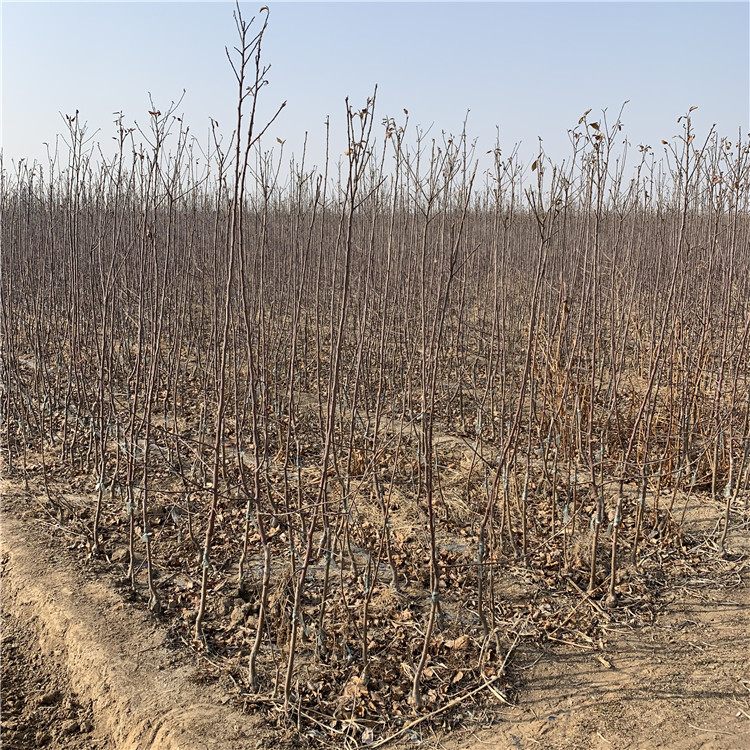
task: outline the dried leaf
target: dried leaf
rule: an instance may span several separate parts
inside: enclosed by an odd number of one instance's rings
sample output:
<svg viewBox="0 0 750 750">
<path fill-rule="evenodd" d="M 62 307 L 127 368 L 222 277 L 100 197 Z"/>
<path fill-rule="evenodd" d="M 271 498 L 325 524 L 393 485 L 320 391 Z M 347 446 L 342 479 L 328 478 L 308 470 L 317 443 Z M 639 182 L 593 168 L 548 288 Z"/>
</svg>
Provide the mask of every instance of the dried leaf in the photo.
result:
<svg viewBox="0 0 750 750">
<path fill-rule="evenodd" d="M 469 642 L 471 638 L 465 634 L 454 640 L 449 640 L 445 642 L 446 647 L 450 648 L 454 650 L 459 650 L 465 647 Z"/>
</svg>

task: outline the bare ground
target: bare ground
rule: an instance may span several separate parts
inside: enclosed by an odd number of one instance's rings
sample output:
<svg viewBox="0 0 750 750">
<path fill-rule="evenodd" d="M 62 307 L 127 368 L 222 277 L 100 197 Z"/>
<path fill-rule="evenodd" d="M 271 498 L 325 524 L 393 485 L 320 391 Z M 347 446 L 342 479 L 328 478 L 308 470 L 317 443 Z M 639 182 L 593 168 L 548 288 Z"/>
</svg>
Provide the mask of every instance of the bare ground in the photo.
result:
<svg viewBox="0 0 750 750">
<path fill-rule="evenodd" d="M 676 750 L 740 750 L 750 747 L 750 595 L 746 581 L 730 589 L 677 590 L 671 603 L 655 624 L 638 630 L 610 630 L 604 650 L 565 647 L 547 648 L 539 662 L 527 670 L 517 705 L 508 708 L 502 721 L 490 730 L 453 744 L 453 748 L 492 749 L 510 748 L 630 749 L 670 748 Z M 522 659 L 533 665 L 538 657 L 528 652 Z"/>
<path fill-rule="evenodd" d="M 90 701 L 81 704 L 71 686 L 67 672 L 62 664 L 61 653 L 48 656 L 43 653 L 31 623 L 22 621 L 5 610 L 2 623 L 2 694 L 1 698 L 2 744 L 6 750 L 20 750 L 37 747 L 52 747 L 64 750 L 109 750 L 113 747 L 105 737 L 97 736 L 93 731 L 93 714 Z"/>
<path fill-rule="evenodd" d="M 608 614 L 594 602 L 589 603 L 605 621 L 601 642 L 572 646 L 548 642 L 541 653 L 529 650 L 517 658 L 515 670 L 521 673 L 518 703 L 501 713 L 503 720 L 487 731 L 472 733 L 471 738 L 450 743 L 451 750 L 504 750 L 508 748 L 547 750 L 649 750 L 654 747 L 675 750 L 746 750 L 750 745 L 750 530 L 747 518 L 736 522 L 729 541 L 733 554 L 722 560 L 717 554 L 709 566 L 691 567 L 688 559 L 683 579 L 669 582 L 659 597 L 655 622 L 631 628 L 622 623 L 606 622 Z M 718 526 L 720 509 L 696 501 L 688 504 L 686 519 L 692 533 L 709 549 Z"/>
<path fill-rule="evenodd" d="M 10 747 L 35 747 L 37 733 L 48 734 L 50 746 L 64 748 L 92 748 L 188 750 L 210 747 L 236 749 L 258 745 L 265 737 L 257 719 L 233 709 L 227 689 L 232 686 L 219 680 L 209 686 L 199 685 L 200 664 L 192 657 L 166 647 L 164 631 L 146 612 L 131 606 L 106 580 L 95 577 L 51 541 L 42 528 L 19 520 L 4 504 L 2 517 L 3 701 L 3 738 Z M 71 705 L 71 717 L 61 713 L 49 715 L 49 705 Z M 78 721 L 78 730 L 67 732 L 64 720 Z M 59 689 L 60 698 L 42 700 L 43 695 Z M 87 707 L 82 727 L 78 707 Z M 83 728 L 92 736 L 89 740 L 79 737 Z"/>
<path fill-rule="evenodd" d="M 112 578 L 96 576 L 60 547 L 61 530 L 23 521 L 16 505 L 7 501 L 9 488 L 6 483 L 2 519 L 2 737 L 5 748 L 49 747 L 76 750 L 148 748 L 256 748 L 297 744 L 292 733 L 272 729 L 262 716 L 242 713 L 242 693 L 227 675 L 202 684 L 206 658 L 167 647 L 165 630 L 142 609 L 131 604 Z M 498 693 L 496 711 L 463 703 L 458 729 L 441 731 L 440 716 L 401 734 L 394 744 L 465 750 L 520 748 L 657 748 L 727 750 L 750 748 L 750 601 L 748 555 L 750 536 L 745 523 L 731 537 L 735 559 L 717 560 L 714 569 L 689 576 L 662 595 L 654 624 L 629 626 L 620 620 L 607 624 L 607 613 L 595 602 L 581 601 L 605 621 L 601 642 L 521 644 L 511 667 L 518 701 L 506 703 L 507 695 Z M 700 520 L 709 528 L 715 521 L 716 509 Z"/>
</svg>

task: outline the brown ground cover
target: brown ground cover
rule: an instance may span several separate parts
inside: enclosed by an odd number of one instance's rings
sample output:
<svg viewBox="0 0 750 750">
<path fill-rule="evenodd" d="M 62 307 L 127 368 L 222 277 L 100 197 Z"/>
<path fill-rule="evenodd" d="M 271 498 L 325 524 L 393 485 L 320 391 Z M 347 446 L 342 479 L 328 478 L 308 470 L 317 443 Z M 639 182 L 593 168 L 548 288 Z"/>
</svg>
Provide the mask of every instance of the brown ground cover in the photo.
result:
<svg viewBox="0 0 750 750">
<path fill-rule="evenodd" d="M 152 747 L 261 747 L 274 744 L 321 746 L 345 739 L 348 746 L 373 746 L 392 735 L 395 745 L 456 748 L 707 748 L 737 749 L 750 747 L 750 675 L 747 655 L 750 644 L 750 605 L 747 518 L 731 537 L 733 553 L 725 560 L 698 550 L 648 595 L 648 607 L 629 606 L 625 597 L 618 611 L 605 609 L 597 600 L 578 595 L 577 604 L 597 626 L 587 632 L 553 627 L 556 609 L 539 594 L 538 584 L 509 583 L 505 596 L 519 611 L 527 605 L 502 677 L 471 696 L 457 691 L 454 706 L 437 713 L 406 714 L 398 730 L 378 736 L 366 730 L 345 736 L 346 723 L 323 719 L 317 733 L 307 721 L 300 733 L 293 722 L 280 722 L 278 706 L 256 700 L 234 675 L 239 673 L 219 654 L 175 641 L 174 624 L 167 615 L 155 619 L 113 574 L 105 575 L 77 549 L 74 536 L 52 523 L 27 523 L 36 515 L 21 488 L 7 482 L 3 486 L 3 605 L 2 720 L 4 744 L 11 748 L 45 746 L 83 750 Z M 695 539 L 709 539 L 721 510 L 696 503 L 688 508 L 687 520 Z M 528 616 L 530 604 L 549 619 Z M 435 672 L 445 663 L 436 651 Z"/>
</svg>

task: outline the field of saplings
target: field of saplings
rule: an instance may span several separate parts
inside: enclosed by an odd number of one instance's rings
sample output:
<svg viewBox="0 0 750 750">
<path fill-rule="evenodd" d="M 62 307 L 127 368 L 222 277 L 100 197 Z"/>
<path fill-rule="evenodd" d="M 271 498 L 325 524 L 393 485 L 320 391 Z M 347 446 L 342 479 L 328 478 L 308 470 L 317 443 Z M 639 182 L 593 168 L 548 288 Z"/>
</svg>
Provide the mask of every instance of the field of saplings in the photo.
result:
<svg viewBox="0 0 750 750">
<path fill-rule="evenodd" d="M 607 623 L 634 626 L 652 620 L 654 595 L 689 566 L 699 570 L 731 555 L 733 534 L 746 534 L 750 451 L 750 142 L 694 131 L 689 111 L 678 120 L 678 135 L 657 147 L 626 145 L 623 124 L 587 113 L 570 130 L 570 158 L 556 165 L 543 153 L 524 166 L 513 151 L 476 152 L 467 133 L 426 137 L 403 116 L 383 118 L 373 97 L 345 111 L 348 141 L 317 168 L 284 156 L 254 112 L 264 75 L 255 55 L 260 39 L 245 30 L 235 63 L 240 95 L 234 141 L 199 149 L 174 109 L 151 111 L 143 132 L 117 121 L 115 155 L 101 154 L 78 114 L 67 116 L 68 155 L 40 164 L 2 165 L 2 459 L 4 476 L 27 490 L 33 517 L 66 528 L 71 555 L 117 574 L 132 588 L 133 607 L 147 607 L 182 647 L 206 654 L 206 681 L 214 670 L 231 675 L 252 708 L 330 740 L 351 737 L 372 745 L 423 720 L 458 721 L 467 705 L 514 700 L 513 653 L 521 640 L 596 644 Z M 721 506 L 721 523 L 699 539 L 686 527 L 686 511 Z"/>
</svg>

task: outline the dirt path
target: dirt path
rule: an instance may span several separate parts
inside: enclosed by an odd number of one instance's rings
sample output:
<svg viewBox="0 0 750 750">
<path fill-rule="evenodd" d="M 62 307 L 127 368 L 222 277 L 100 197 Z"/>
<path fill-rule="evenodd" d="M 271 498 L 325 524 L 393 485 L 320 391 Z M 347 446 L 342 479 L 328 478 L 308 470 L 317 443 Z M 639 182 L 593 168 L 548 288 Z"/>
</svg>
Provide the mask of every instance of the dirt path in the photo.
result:
<svg viewBox="0 0 750 750">
<path fill-rule="evenodd" d="M 2 733 L 5 748 L 55 747 L 64 750 L 247 748 L 292 744 L 260 719 L 231 708 L 240 695 L 228 678 L 209 685 L 197 685 L 198 657 L 166 648 L 164 630 L 144 611 L 126 602 L 107 577 L 99 578 L 78 563 L 37 523 L 25 523 L 4 504 L 2 519 Z M 718 563 L 715 577 L 690 580 L 670 593 L 655 624 L 644 627 L 604 626 L 603 650 L 559 644 L 525 645 L 517 654 L 514 668 L 519 704 L 500 707 L 501 720 L 481 730 L 483 710 L 464 706 L 462 728 L 441 736 L 424 724 L 395 743 L 395 747 L 440 747 L 448 750 L 603 749 L 750 750 L 750 570 L 746 559 Z M 734 537 L 744 552 L 750 540 Z"/>
<path fill-rule="evenodd" d="M 453 749 L 500 750 L 506 748 L 644 750 L 661 747 L 676 750 L 742 750 L 750 747 L 750 595 L 745 585 L 715 593 L 704 589 L 700 600 L 683 590 L 656 625 L 639 630 L 610 631 L 604 653 L 564 647 L 549 650 L 523 679 L 518 706 L 508 708 L 504 722 L 469 739 L 451 745 Z M 535 658 L 529 653 L 523 659 L 528 662 Z"/>
</svg>

